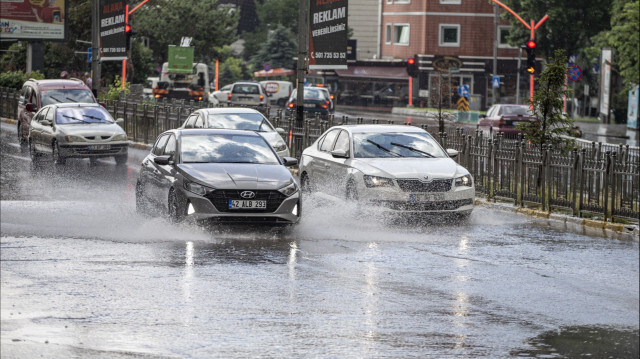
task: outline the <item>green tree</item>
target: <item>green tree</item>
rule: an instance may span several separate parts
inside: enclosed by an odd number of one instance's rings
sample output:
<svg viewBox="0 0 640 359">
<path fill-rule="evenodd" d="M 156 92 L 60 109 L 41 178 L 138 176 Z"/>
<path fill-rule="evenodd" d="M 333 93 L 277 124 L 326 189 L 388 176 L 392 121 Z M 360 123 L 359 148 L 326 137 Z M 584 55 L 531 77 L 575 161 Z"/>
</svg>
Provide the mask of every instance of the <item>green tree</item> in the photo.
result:
<svg viewBox="0 0 640 359">
<path fill-rule="evenodd" d="M 220 67 L 220 71 L 219 80 L 220 85 L 219 88 L 227 84 L 233 83 L 243 78 L 242 59 L 230 57 L 223 62 Z"/>
<path fill-rule="evenodd" d="M 26 47 L 25 43 L 21 42 L 17 42 L 10 45 L 7 50 L 1 58 L 0 56 L 0 69 L 2 72 L 17 71 L 21 71 L 26 69 Z"/>
<path fill-rule="evenodd" d="M 295 64 L 293 58 L 296 54 L 297 50 L 297 46 L 293 40 L 293 36 L 290 30 L 281 25 L 277 25 L 276 27 L 269 36 L 268 40 L 264 42 L 256 54 L 252 56 L 250 62 L 254 70 L 263 68 L 264 64 L 268 64 L 273 68 L 293 68 Z"/>
<path fill-rule="evenodd" d="M 149 76 L 153 76 L 155 73 L 154 69 L 156 65 L 152 50 L 144 46 L 143 42 L 137 41 L 132 41 L 131 59 L 135 70 L 132 82 L 137 84 L 144 83 Z"/>
<path fill-rule="evenodd" d="M 631 84 L 636 84 L 640 83 L 639 61 L 640 45 L 639 35 L 640 11 L 640 1 L 618 0 L 614 0 L 611 21 L 611 30 L 605 33 L 608 44 L 612 46 L 615 50 L 613 65 L 617 68 L 625 84 L 625 90 L 629 89 Z"/>
<path fill-rule="evenodd" d="M 560 136 L 568 134 L 573 126 L 573 120 L 567 114 L 563 113 L 563 96 L 569 96 L 571 91 L 564 88 L 567 58 L 563 50 L 556 50 L 555 54 L 552 60 L 539 76 L 536 80 L 538 87 L 534 94 L 532 105 L 533 105 L 533 114 L 538 118 L 538 122 L 527 122 L 518 126 L 524 135 L 525 139 L 538 146 L 549 145 L 556 146 L 562 144 L 567 144 L 572 141 Z"/>
<path fill-rule="evenodd" d="M 250 59 L 260 50 L 262 46 L 267 40 L 267 35 L 269 31 L 275 29 L 280 25 L 288 28 L 291 34 L 298 34 L 298 18 L 299 0 L 265 0 L 261 2 L 256 1 L 256 10 L 259 22 L 254 33 L 246 33 L 242 35 L 244 42 L 243 58 Z M 291 37 L 295 41 L 295 35 Z"/>
<path fill-rule="evenodd" d="M 232 44 L 237 38 L 236 32 L 239 13 L 234 7 L 219 5 L 217 0 L 183 0 L 179 1 L 165 0 L 155 0 L 147 5 L 140 7 L 132 16 L 132 25 L 138 36 L 145 36 L 149 38 L 151 48 L 159 63 L 167 62 L 168 45 L 179 45 L 182 37 L 189 37 L 193 39 L 192 44 L 195 48 L 194 60 L 208 63 L 218 57 L 217 49 L 224 45 Z"/>
</svg>

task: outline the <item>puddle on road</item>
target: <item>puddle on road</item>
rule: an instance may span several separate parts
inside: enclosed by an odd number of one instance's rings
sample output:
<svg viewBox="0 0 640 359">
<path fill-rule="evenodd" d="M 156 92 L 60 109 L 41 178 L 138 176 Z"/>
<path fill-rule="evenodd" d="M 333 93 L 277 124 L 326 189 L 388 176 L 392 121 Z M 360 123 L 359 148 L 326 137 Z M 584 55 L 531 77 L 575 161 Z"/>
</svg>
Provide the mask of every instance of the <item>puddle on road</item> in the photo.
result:
<svg viewBox="0 0 640 359">
<path fill-rule="evenodd" d="M 572 327 L 564 327 L 556 331 L 548 331 L 532 339 L 528 342 L 534 349 L 522 349 L 510 352 L 513 357 L 524 358 L 618 358 L 639 358 L 639 329 L 622 329 L 580 326 Z"/>
</svg>

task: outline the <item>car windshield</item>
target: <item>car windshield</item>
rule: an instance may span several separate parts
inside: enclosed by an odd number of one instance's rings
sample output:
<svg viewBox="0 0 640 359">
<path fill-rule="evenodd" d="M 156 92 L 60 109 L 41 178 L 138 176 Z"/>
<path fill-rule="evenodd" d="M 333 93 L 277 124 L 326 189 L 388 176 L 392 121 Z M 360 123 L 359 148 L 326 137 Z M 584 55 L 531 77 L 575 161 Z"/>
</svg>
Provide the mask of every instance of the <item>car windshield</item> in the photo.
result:
<svg viewBox="0 0 640 359">
<path fill-rule="evenodd" d="M 402 157 L 427 158 L 444 158 L 448 156 L 432 137 L 427 133 L 415 132 L 417 133 L 355 133 L 353 136 L 355 158 L 379 158 Z"/>
<path fill-rule="evenodd" d="M 240 130 L 249 130 L 261 132 L 273 132 L 274 129 L 265 117 L 259 113 L 226 113 L 222 114 L 209 114 L 207 123 L 209 128 L 239 129 Z"/>
<path fill-rule="evenodd" d="M 90 91 L 86 89 L 54 89 L 52 90 L 41 90 L 41 101 L 43 107 L 50 104 L 63 103 L 96 103 Z"/>
<path fill-rule="evenodd" d="M 528 106 L 502 106 L 499 114 L 502 115 L 524 115 L 528 116 L 532 114 Z"/>
<path fill-rule="evenodd" d="M 187 135 L 182 137 L 180 154 L 182 163 L 242 163 L 265 164 L 279 164 L 278 158 L 271 148 L 261 136 L 237 134 L 205 134 L 201 135 Z"/>
<path fill-rule="evenodd" d="M 106 123 L 114 123 L 113 119 L 109 113 L 101 106 L 94 107 L 70 107 L 58 108 L 56 114 L 56 124 L 83 124 Z"/>
</svg>

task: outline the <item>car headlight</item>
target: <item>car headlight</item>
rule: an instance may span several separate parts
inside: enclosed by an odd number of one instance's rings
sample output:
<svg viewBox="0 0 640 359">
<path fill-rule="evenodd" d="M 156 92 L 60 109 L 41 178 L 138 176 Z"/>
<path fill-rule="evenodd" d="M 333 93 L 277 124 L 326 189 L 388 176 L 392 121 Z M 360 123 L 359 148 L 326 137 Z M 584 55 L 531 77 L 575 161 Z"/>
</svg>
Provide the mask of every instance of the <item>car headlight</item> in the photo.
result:
<svg viewBox="0 0 640 359">
<path fill-rule="evenodd" d="M 364 175 L 363 179 L 366 186 L 367 187 L 393 187 L 394 185 L 393 180 L 389 178 L 373 176 L 368 175 Z"/>
<path fill-rule="evenodd" d="M 66 142 L 84 142 L 86 141 L 84 137 L 80 136 L 72 135 L 66 135 L 68 136 L 64 136 L 65 143 Z"/>
<path fill-rule="evenodd" d="M 278 191 L 287 197 L 291 196 L 292 195 L 298 191 L 298 187 L 295 181 L 291 181 L 290 183 L 278 189 Z"/>
<path fill-rule="evenodd" d="M 283 151 L 287 149 L 287 146 L 284 141 L 281 140 L 277 140 L 279 141 L 275 144 L 274 149 L 278 152 L 279 152 Z"/>
<path fill-rule="evenodd" d="M 189 191 L 195 194 L 199 195 L 204 196 L 214 191 L 215 189 L 200 184 L 195 182 L 185 181 L 184 184 L 184 188 Z"/>
<path fill-rule="evenodd" d="M 473 185 L 473 181 L 471 175 L 465 175 L 455 179 L 455 185 L 456 187 L 463 186 L 471 187 Z"/>
<path fill-rule="evenodd" d="M 127 134 L 117 134 L 113 136 L 112 141 L 127 141 L 128 139 L 128 138 Z"/>
</svg>

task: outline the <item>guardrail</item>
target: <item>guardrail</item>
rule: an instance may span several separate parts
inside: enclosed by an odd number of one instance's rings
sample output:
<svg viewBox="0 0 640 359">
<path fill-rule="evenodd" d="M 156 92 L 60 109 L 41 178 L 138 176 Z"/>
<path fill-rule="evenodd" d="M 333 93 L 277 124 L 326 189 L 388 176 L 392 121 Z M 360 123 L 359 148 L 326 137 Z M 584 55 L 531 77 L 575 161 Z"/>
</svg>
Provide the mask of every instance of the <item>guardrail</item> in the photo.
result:
<svg viewBox="0 0 640 359">
<path fill-rule="evenodd" d="M 535 206 L 547 211 L 562 211 L 577 217 L 591 216 L 600 218 L 604 221 L 623 219 L 640 222 L 640 155 L 638 149 L 627 146 L 579 141 L 577 149 L 572 149 L 531 146 L 521 138 L 511 139 L 500 136 L 487 137 L 480 130 L 469 132 L 452 122 L 448 122 L 443 133 L 437 133 L 437 127 L 432 135 L 446 148 L 453 148 L 460 152 L 455 160 L 468 169 L 476 181 L 476 192 L 490 200 L 508 200 L 519 206 Z M 166 130 L 179 127 L 191 112 L 207 104 L 181 101 L 162 101 L 154 103 L 123 99 L 107 102 L 105 107 L 116 118 L 124 118 L 124 127 L 131 140 L 138 142 L 153 143 L 158 135 Z M 372 119 L 329 116 L 325 118 L 306 114 L 304 121 L 296 121 L 290 112 L 279 109 L 275 111 L 268 110 L 264 113 L 275 126 L 285 130 L 292 156 L 300 158 L 303 149 L 309 146 L 327 129 L 335 125 L 368 123 L 373 124 L 391 124 L 395 122 Z M 14 90 L 0 89 L 0 117 L 16 117 L 18 96 Z"/>
</svg>

